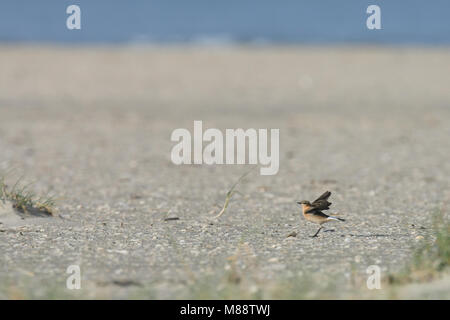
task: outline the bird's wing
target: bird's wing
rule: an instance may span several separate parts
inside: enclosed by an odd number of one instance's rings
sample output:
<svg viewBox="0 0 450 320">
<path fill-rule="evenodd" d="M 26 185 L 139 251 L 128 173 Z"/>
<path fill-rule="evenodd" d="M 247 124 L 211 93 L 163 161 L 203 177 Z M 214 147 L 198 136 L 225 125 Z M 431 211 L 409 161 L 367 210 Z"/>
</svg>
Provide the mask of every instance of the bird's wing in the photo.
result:
<svg viewBox="0 0 450 320">
<path fill-rule="evenodd" d="M 304 212 L 306 214 L 310 213 L 313 214 L 317 212 L 320 212 L 322 210 L 328 210 L 328 207 L 326 207 L 322 208 L 313 206 L 314 207 L 311 207 Z"/>
<path fill-rule="evenodd" d="M 332 203 L 325 200 L 320 200 L 312 203 L 312 208 L 314 208 L 316 210 L 328 210 L 329 208 L 329 207 Z"/>
<path fill-rule="evenodd" d="M 324 213 L 319 210 L 310 211 L 312 210 L 310 208 L 309 212 L 305 212 L 305 214 L 311 214 L 309 215 L 319 216 L 324 218 L 328 218 L 329 217 L 328 215 Z"/>
<path fill-rule="evenodd" d="M 327 200 L 331 194 L 331 192 L 327 191 L 323 194 L 311 204 L 312 208 L 313 208 L 316 210 L 328 210 L 330 205 L 333 203 L 327 201 Z"/>
<path fill-rule="evenodd" d="M 324 193 L 318 198 L 312 203 L 314 203 L 320 200 L 328 200 L 329 196 L 330 198 L 331 192 L 327 191 Z"/>
</svg>

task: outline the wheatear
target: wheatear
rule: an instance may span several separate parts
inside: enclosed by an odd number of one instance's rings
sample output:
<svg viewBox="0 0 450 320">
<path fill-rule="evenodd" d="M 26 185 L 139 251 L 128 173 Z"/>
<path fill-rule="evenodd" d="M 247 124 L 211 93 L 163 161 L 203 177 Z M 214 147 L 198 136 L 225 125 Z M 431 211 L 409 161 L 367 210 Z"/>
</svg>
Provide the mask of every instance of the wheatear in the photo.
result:
<svg viewBox="0 0 450 320">
<path fill-rule="evenodd" d="M 311 222 L 316 223 L 320 225 L 320 227 L 316 233 L 311 237 L 317 237 L 317 236 L 323 227 L 322 224 L 334 220 L 341 221 L 345 221 L 344 219 L 328 215 L 323 213 L 322 210 L 328 210 L 330 205 L 333 203 L 327 201 L 330 196 L 331 192 L 327 191 L 311 203 L 305 200 L 296 202 L 302 206 L 302 212 L 305 219 Z"/>
</svg>

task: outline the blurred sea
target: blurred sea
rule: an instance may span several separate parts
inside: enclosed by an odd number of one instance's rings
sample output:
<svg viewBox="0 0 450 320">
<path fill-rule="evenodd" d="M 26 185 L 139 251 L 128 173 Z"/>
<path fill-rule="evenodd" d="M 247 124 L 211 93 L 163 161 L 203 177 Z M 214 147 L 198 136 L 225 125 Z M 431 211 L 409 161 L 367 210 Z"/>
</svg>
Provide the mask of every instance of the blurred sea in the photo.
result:
<svg viewBox="0 0 450 320">
<path fill-rule="evenodd" d="M 81 0 L 77 1 L 57 0 L 0 0 L 0 42 L 101 43 L 173 43 L 224 44 L 244 43 L 321 44 L 336 43 L 395 44 L 450 45 L 450 0 L 339 0 L 156 0 Z M 82 30 L 67 30 L 66 25 L 66 7 L 72 4 L 80 5 L 82 14 Z M 373 3 L 381 7 L 382 30 L 368 30 L 366 26 L 366 8 Z"/>
</svg>

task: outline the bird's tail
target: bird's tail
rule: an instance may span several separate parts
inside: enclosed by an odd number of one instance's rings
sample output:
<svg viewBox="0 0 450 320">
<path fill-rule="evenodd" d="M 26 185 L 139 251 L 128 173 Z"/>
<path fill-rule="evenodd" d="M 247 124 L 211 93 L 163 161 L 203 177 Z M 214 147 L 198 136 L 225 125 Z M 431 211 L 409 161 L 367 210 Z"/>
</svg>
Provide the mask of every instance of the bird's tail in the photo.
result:
<svg viewBox="0 0 450 320">
<path fill-rule="evenodd" d="M 330 215 L 327 219 L 340 221 L 344 222 L 345 220 L 345 219 L 337 217 L 331 216 Z"/>
</svg>

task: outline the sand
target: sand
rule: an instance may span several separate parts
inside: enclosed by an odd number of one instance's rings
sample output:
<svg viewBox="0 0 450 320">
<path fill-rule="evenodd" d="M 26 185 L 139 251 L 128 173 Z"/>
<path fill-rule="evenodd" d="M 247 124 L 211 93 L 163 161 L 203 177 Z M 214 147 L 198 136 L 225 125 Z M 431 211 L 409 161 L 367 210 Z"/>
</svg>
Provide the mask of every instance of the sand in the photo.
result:
<svg viewBox="0 0 450 320">
<path fill-rule="evenodd" d="M 145 290 L 139 297 L 168 298 L 185 297 L 190 287 L 208 276 L 217 278 L 236 269 L 243 284 L 263 287 L 282 276 L 286 278 L 323 271 L 347 282 L 355 277 L 365 279 L 367 266 L 379 265 L 383 276 L 401 270 L 410 260 L 415 246 L 432 234 L 430 217 L 438 210 L 447 211 L 450 199 L 450 124 L 450 50 L 445 48 L 297 47 L 80 47 L 1 46 L 0 51 L 0 171 L 14 170 L 7 178 L 10 182 L 22 175 L 38 195 L 50 192 L 58 198 L 57 209 L 62 219 L 43 219 L 11 228 L 0 225 L 1 280 L 0 297 L 45 297 L 50 290 L 64 296 L 68 265 L 79 264 L 82 272 L 82 297 L 133 297 L 127 290 Z M 172 130 L 185 127 L 192 132 L 194 120 L 202 120 L 205 128 L 280 128 L 280 169 L 276 176 L 260 176 L 257 169 L 240 185 L 227 210 L 218 221 L 210 219 L 220 211 L 230 186 L 252 166 L 246 165 L 174 165 L 170 159 Z M 326 190 L 332 191 L 332 212 L 340 214 L 347 221 L 328 226 L 335 232 L 326 232 L 314 239 L 309 237 L 318 227 L 303 220 L 295 200 L 312 200 Z M 13 289 L 29 283 L 31 293 Z M 295 230 L 298 236 L 285 238 Z M 180 219 L 166 221 L 167 216 Z"/>
</svg>

